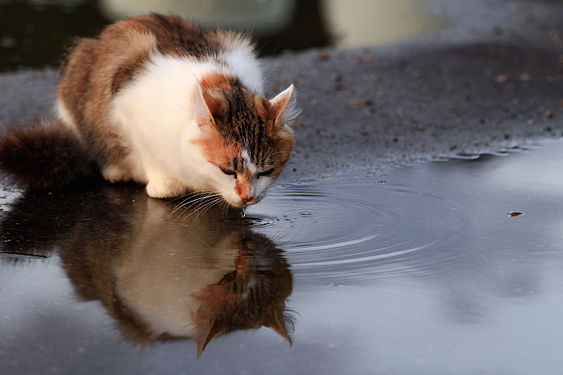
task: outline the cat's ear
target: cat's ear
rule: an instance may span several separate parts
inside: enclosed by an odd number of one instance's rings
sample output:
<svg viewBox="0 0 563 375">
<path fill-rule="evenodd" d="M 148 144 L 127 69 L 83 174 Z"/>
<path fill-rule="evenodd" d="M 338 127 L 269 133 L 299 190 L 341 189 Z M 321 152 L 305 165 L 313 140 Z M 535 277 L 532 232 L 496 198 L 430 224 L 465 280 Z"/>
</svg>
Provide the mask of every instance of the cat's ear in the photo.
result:
<svg viewBox="0 0 563 375">
<path fill-rule="evenodd" d="M 288 88 L 281 92 L 269 101 L 269 108 L 270 116 L 274 121 L 273 123 L 274 129 L 283 127 L 288 122 L 294 119 L 300 112 L 296 105 L 296 99 L 295 101 L 296 94 L 292 83 Z"/>
<path fill-rule="evenodd" d="M 204 350 L 214 336 L 218 334 L 220 330 L 217 325 L 215 320 L 211 321 L 208 321 L 201 327 L 198 326 L 196 337 L 197 347 L 197 358 L 199 359 Z"/>
<path fill-rule="evenodd" d="M 205 127 L 214 125 L 214 116 L 221 115 L 226 111 L 226 105 L 224 96 L 220 92 L 216 91 L 211 92 L 206 89 L 198 82 L 197 84 L 194 102 L 194 115 L 197 122 L 200 127 Z"/>
<path fill-rule="evenodd" d="M 292 340 L 289 334 L 286 326 L 286 322 L 284 318 L 283 311 L 279 311 L 277 312 L 273 311 L 269 319 L 268 319 L 264 325 L 272 329 L 288 342 L 291 347 L 292 345 Z"/>
</svg>

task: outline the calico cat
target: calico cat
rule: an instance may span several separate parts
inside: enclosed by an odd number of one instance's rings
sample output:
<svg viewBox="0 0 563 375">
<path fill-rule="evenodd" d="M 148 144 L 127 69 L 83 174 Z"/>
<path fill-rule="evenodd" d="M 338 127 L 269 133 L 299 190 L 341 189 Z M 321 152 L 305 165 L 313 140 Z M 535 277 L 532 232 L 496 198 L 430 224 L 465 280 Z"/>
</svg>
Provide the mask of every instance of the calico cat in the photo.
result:
<svg viewBox="0 0 563 375">
<path fill-rule="evenodd" d="M 37 127 L 12 127 L 0 139 L 0 169 L 12 177 L 13 181 L 27 187 L 39 189 L 57 188 L 99 173 L 109 182 L 132 181 L 145 184 L 148 196 L 156 198 L 176 197 L 190 191 L 208 191 L 219 195 L 234 208 L 257 203 L 264 195 L 266 190 L 280 174 L 294 147 L 294 135 L 288 124 L 297 114 L 293 84 L 270 100 L 263 98 L 263 75 L 252 44 L 245 35 L 223 31 L 205 32 L 178 17 L 153 14 L 135 17 L 108 26 L 97 39 L 80 39 L 62 65 L 56 105 L 57 120 L 49 121 Z"/>
<path fill-rule="evenodd" d="M 109 186 L 99 185 L 47 195 L 29 191 L 14 205 L 0 223 L 0 233 L 5 241 L 0 247 L 1 253 L 14 255 L 7 260 L 20 259 L 23 264 L 13 263 L 13 266 L 24 266 L 35 258 L 49 258 L 55 250 L 77 295 L 84 301 L 99 301 L 107 314 L 114 321 L 119 335 L 135 345 L 146 346 L 177 340 L 193 340 L 199 357 L 212 339 L 237 331 L 268 327 L 291 344 L 293 321 L 285 302 L 292 293 L 293 281 L 291 270 L 282 252 L 270 239 L 230 220 L 238 217 L 233 210 L 231 219 L 225 219 L 223 210 L 216 206 L 199 218 L 189 207 L 183 214 L 171 214 L 173 202 L 151 199 L 136 185 Z"/>
</svg>

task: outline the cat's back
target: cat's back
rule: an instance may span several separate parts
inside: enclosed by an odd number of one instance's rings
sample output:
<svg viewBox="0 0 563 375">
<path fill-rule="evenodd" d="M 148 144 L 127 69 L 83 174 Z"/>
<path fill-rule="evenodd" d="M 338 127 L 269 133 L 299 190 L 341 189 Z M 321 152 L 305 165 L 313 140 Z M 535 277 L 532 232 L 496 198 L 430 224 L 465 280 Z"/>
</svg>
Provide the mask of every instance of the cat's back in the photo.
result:
<svg viewBox="0 0 563 375">
<path fill-rule="evenodd" d="M 76 94 L 81 92 L 95 94 L 109 98 L 116 95 L 146 68 L 149 63 L 154 63 L 155 55 L 173 58 L 185 58 L 194 61 L 219 61 L 234 69 L 237 75 L 253 74 L 258 67 L 254 53 L 254 47 L 248 38 L 238 33 L 225 31 L 217 31 L 205 32 L 195 25 L 176 16 L 166 16 L 158 14 L 151 14 L 127 19 L 108 26 L 97 39 L 80 39 L 68 56 L 61 69 L 61 81 L 59 87 L 59 96 L 67 102 L 80 102 Z M 96 98 L 103 101 L 104 98 Z"/>
</svg>

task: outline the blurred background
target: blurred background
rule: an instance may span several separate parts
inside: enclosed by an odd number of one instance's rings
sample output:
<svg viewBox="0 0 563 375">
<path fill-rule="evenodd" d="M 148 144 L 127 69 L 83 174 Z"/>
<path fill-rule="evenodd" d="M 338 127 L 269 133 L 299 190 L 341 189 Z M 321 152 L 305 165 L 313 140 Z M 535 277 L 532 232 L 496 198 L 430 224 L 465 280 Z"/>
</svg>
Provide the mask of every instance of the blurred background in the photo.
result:
<svg viewBox="0 0 563 375">
<path fill-rule="evenodd" d="M 488 39 L 516 44 L 526 40 L 534 45 L 540 44 L 558 49 L 562 48 L 563 18 L 563 0 L 367 0 L 0 0 L 0 71 L 12 71 L 24 68 L 55 66 L 72 39 L 77 36 L 95 36 L 108 24 L 127 17 L 154 12 L 179 15 L 208 28 L 217 27 L 235 29 L 251 33 L 255 39 L 261 56 L 274 56 L 289 51 L 297 51 L 310 48 L 382 46 L 415 39 L 419 42 L 460 43 Z"/>
<path fill-rule="evenodd" d="M 262 56 L 276 55 L 288 50 L 301 50 L 313 47 L 336 46 L 350 47 L 387 44 L 421 35 L 438 29 L 447 22 L 427 9 L 430 1 L 420 0 L 236 0 L 78 0 L 0 0 L 0 71 L 10 71 L 25 67 L 56 66 L 60 57 L 74 36 L 96 36 L 104 26 L 117 20 L 136 15 L 157 12 L 165 14 L 176 14 L 209 28 L 218 27 L 235 29 L 250 32 L 256 39 L 259 51 Z"/>
</svg>

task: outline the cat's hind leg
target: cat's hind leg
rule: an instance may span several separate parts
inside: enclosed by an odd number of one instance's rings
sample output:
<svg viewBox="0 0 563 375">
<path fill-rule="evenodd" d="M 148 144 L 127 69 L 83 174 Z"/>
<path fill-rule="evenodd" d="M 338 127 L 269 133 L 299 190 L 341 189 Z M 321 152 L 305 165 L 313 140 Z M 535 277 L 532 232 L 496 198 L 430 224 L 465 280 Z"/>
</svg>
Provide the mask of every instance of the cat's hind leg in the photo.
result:
<svg viewBox="0 0 563 375">
<path fill-rule="evenodd" d="M 101 169 L 101 173 L 106 180 L 112 183 L 132 181 L 140 183 L 146 183 L 147 179 L 143 167 L 138 163 L 133 162 L 131 156 L 126 156 L 120 161 L 115 161 L 104 165 Z"/>
</svg>

